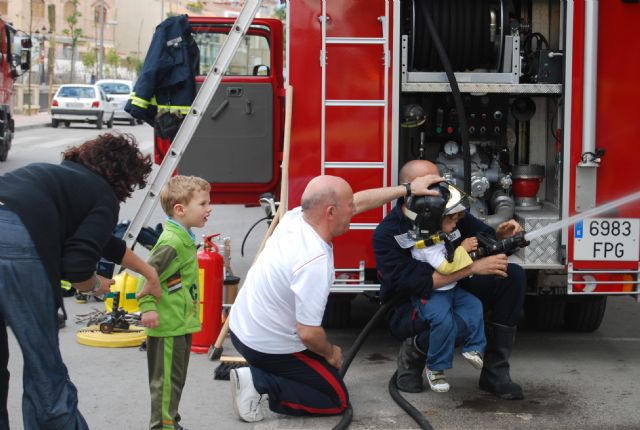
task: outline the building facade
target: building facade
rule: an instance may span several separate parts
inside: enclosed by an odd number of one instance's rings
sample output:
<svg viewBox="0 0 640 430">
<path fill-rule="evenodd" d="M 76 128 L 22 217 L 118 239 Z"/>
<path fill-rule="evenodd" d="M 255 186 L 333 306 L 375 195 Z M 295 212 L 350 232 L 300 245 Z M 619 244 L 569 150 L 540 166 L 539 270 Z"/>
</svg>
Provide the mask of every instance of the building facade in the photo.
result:
<svg viewBox="0 0 640 430">
<path fill-rule="evenodd" d="M 74 2 L 70 0 L 0 0 L 0 15 L 18 29 L 32 36 L 32 71 L 20 80 L 25 83 L 37 84 L 79 82 L 89 82 L 99 77 L 135 79 L 136 69 L 144 59 L 156 26 L 168 16 L 179 14 L 236 17 L 244 3 L 240 0 L 189 1 L 185 0 L 78 0 L 76 8 L 79 15 L 75 27 L 81 30 L 74 53 L 69 18 L 74 12 Z M 258 17 L 272 17 L 279 4 L 280 0 L 264 0 Z M 102 50 L 102 67 L 100 67 L 100 54 Z M 100 9 L 103 8 L 104 16 L 100 17 Z"/>
</svg>

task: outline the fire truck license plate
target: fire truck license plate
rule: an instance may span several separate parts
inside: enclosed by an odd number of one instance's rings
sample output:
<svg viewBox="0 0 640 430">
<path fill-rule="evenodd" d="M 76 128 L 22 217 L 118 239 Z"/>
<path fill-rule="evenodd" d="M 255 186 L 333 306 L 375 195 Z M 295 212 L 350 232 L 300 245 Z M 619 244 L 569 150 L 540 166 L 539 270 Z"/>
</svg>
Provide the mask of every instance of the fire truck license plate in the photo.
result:
<svg viewBox="0 0 640 430">
<path fill-rule="evenodd" d="M 639 261 L 640 219 L 624 218 L 594 218 L 586 219 L 575 224 L 574 231 L 574 260 L 591 260 L 604 261 L 608 260 L 627 261 Z"/>
</svg>

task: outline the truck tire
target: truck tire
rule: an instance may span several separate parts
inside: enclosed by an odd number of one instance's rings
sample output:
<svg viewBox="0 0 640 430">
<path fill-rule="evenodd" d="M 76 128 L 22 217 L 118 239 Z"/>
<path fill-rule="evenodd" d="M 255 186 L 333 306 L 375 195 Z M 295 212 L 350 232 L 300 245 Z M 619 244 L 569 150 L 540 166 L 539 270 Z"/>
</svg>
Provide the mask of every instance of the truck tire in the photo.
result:
<svg viewBox="0 0 640 430">
<path fill-rule="evenodd" d="M 0 162 L 3 162 L 7 160 L 8 154 L 8 146 L 4 143 L 6 142 L 0 142 Z"/>
<path fill-rule="evenodd" d="M 11 148 L 12 136 L 12 132 L 8 130 L 4 132 L 4 138 L 2 142 L 0 142 L 0 162 L 3 162 L 7 160 L 8 156 L 9 149 Z"/>
<path fill-rule="evenodd" d="M 328 299 L 323 318 L 322 325 L 325 328 L 343 328 L 348 326 L 350 322 L 351 300 L 353 295 L 347 294 L 330 294 Z"/>
<path fill-rule="evenodd" d="M 560 329 L 564 326 L 565 320 L 566 298 L 562 296 L 527 296 L 525 300 L 525 318 L 528 326 L 533 329 L 538 330 L 547 331 Z"/>
<path fill-rule="evenodd" d="M 586 297 L 576 297 L 574 301 L 567 303 L 565 317 L 565 321 L 568 328 L 580 332 L 592 332 L 598 329 L 602 322 L 606 308 L 607 296 L 588 296 Z"/>
<path fill-rule="evenodd" d="M 54 128 L 58 128 L 59 124 L 59 121 L 56 119 L 52 119 L 51 126 Z"/>
</svg>

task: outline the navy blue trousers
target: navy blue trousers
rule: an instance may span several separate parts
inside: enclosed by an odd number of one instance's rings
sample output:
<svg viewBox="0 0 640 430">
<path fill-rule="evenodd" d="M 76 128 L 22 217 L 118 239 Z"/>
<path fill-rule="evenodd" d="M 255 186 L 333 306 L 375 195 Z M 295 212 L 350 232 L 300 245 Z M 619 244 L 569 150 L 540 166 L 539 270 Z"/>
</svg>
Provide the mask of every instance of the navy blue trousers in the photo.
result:
<svg viewBox="0 0 640 430">
<path fill-rule="evenodd" d="M 337 370 L 333 367 L 322 357 L 308 350 L 290 354 L 267 354 L 252 349 L 245 345 L 231 331 L 230 335 L 234 346 L 238 351 L 249 363 L 255 389 L 261 394 L 269 394 L 269 406 L 272 411 L 283 414 L 296 416 L 315 415 L 334 415 L 341 414 L 346 408 L 349 402 L 348 393 L 342 379 Z"/>
</svg>

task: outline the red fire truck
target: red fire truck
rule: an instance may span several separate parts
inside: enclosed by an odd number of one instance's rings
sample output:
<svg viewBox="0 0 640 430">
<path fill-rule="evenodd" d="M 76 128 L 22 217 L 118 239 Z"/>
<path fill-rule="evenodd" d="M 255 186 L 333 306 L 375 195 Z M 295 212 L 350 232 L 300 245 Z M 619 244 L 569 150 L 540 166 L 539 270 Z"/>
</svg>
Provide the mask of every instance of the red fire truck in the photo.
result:
<svg viewBox="0 0 640 430">
<path fill-rule="evenodd" d="M 14 124 L 12 108 L 13 94 L 13 84 L 16 77 L 28 70 L 30 65 L 29 49 L 31 43 L 29 37 L 21 39 L 20 44 L 16 45 L 16 37 L 17 30 L 12 27 L 9 23 L 0 18 L 0 161 L 6 161 L 11 146 L 14 129 Z"/>
<path fill-rule="evenodd" d="M 640 15 L 639 0 L 582 1 L 526 0 L 293 0 L 286 3 L 286 58 L 283 62 L 283 25 L 276 19 L 255 19 L 180 162 L 180 171 L 205 177 L 214 185 L 214 203 L 256 203 L 261 192 L 278 192 L 282 154 L 284 81 L 294 86 L 290 158 L 288 208 L 297 206 L 306 183 L 317 174 L 343 176 L 355 190 L 398 184 L 398 168 L 408 160 L 424 158 L 436 162 L 444 176 L 474 197 L 471 211 L 492 226 L 513 217 L 529 232 L 584 212 L 584 220 L 546 233 L 510 257 L 528 272 L 527 320 L 540 330 L 563 326 L 580 331 L 593 331 L 601 324 L 609 294 L 638 295 L 640 206 L 636 201 L 593 217 L 588 210 L 637 191 L 640 183 L 633 171 L 632 145 L 640 138 L 640 122 L 635 118 L 640 92 L 636 77 L 640 61 L 633 48 Z M 392 205 L 355 216 L 349 233 L 334 242 L 337 276 L 327 315 L 334 324 L 348 321 L 349 301 L 354 294 L 378 290 L 371 244 L 372 232 Z M 233 19 L 191 17 L 201 55 L 200 66 L 203 80 Z M 169 142 L 156 140 L 159 159 Z M 453 70 L 458 92 L 446 70 Z"/>
</svg>

